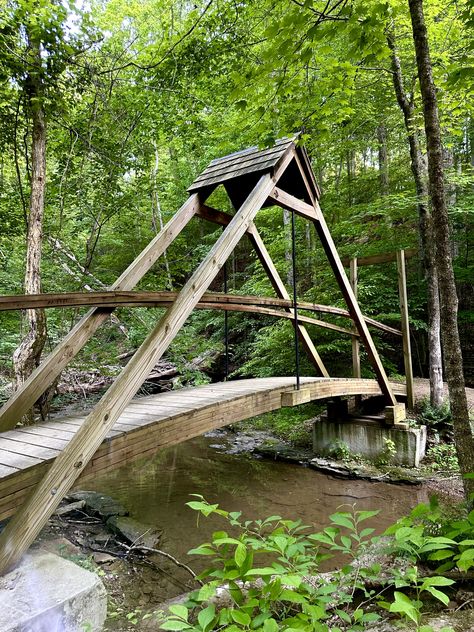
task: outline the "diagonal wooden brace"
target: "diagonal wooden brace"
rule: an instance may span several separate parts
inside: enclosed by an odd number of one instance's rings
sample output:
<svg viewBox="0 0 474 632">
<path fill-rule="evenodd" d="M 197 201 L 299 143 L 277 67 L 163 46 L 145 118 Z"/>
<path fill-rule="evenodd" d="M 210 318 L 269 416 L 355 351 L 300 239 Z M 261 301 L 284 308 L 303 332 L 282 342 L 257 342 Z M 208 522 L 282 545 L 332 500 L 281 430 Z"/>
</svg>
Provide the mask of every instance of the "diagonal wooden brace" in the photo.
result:
<svg viewBox="0 0 474 632">
<path fill-rule="evenodd" d="M 69 362 L 74 358 L 104 321 L 110 316 L 114 307 L 93 309 L 83 316 L 67 335 L 42 362 L 19 389 L 12 396 L 4 405 L 0 411 L 0 432 L 13 429 L 23 416 L 54 381 Z M 200 207 L 199 195 L 194 192 L 180 209 L 169 221 L 160 232 L 122 274 L 111 287 L 112 290 L 131 290 L 152 266 L 193 217 Z"/>
<path fill-rule="evenodd" d="M 263 241 L 254 224 L 252 223 L 249 229 L 249 237 L 255 249 L 261 263 L 266 272 L 275 291 L 279 298 L 290 300 L 290 296 L 267 250 Z M 302 324 L 298 324 L 298 333 L 301 341 L 311 361 L 324 378 L 330 376 L 311 339 L 307 330 Z M 294 309 L 290 308 L 285 308 L 288 313 L 294 314 Z M 295 320 L 292 324 L 295 325 Z"/>
<path fill-rule="evenodd" d="M 0 537 L 0 574 L 4 573 L 17 562 L 39 533 L 62 499 L 94 454 L 108 432 L 142 384 L 153 367 L 175 337 L 195 306 L 248 228 L 250 223 L 267 198 L 280 174 L 292 159 L 293 154 L 289 153 L 284 156 L 274 177 L 269 174 L 263 175 L 206 257 L 185 285 L 175 300 L 116 380 L 92 411 L 64 450 L 56 459 L 45 476 L 22 507 L 7 525 Z"/>
</svg>

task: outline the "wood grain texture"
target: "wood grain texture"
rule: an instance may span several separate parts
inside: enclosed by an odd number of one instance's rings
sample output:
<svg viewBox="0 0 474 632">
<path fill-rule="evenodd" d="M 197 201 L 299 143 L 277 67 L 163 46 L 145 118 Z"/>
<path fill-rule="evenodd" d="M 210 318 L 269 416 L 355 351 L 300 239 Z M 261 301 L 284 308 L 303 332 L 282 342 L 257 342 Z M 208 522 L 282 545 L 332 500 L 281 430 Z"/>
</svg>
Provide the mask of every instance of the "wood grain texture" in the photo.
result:
<svg viewBox="0 0 474 632">
<path fill-rule="evenodd" d="M 288 210 L 292 210 L 299 215 L 308 220 L 315 221 L 318 219 L 315 210 L 313 206 L 289 194 L 276 186 L 269 196 L 269 200 L 273 202 L 276 205 Z"/>
<path fill-rule="evenodd" d="M 414 387 L 412 361 L 410 333 L 408 307 L 407 286 L 406 282 L 405 259 L 405 254 L 403 250 L 397 251 L 397 267 L 401 318 L 403 338 L 403 344 L 404 364 L 406 381 L 407 395 L 407 406 L 410 410 L 414 408 Z"/>
<path fill-rule="evenodd" d="M 95 407 L 71 441 L 53 463 L 47 473 L 26 502 L 9 523 L 0 536 L 0 574 L 4 572 L 18 561 L 24 552 L 28 548 L 94 454 L 117 419 L 176 335 L 249 226 L 253 219 L 293 157 L 293 152 L 289 151 L 281 157 L 273 175 L 267 174 L 262 176 L 251 193 L 205 258 L 183 288 L 173 303 L 106 393 Z"/>
<path fill-rule="evenodd" d="M 361 266 L 372 265 L 384 263 L 395 262 L 397 261 L 397 252 L 391 252 L 389 253 L 382 253 L 368 256 L 358 257 L 358 265 Z M 417 248 L 405 249 L 405 258 L 411 258 L 419 254 Z M 341 260 L 344 266 L 348 267 L 350 265 L 351 257 L 343 257 Z"/>
<path fill-rule="evenodd" d="M 134 399 L 125 409 L 96 452 L 82 474 L 79 482 L 125 464 L 132 459 L 150 456 L 165 447 L 179 443 L 187 439 L 255 415 L 278 409 L 282 405 L 281 396 L 283 392 L 293 392 L 295 380 L 291 377 L 243 380 L 209 385 Z M 46 422 L 36 428 L 41 433 L 43 429 L 53 430 L 53 436 L 27 433 L 15 430 L 0 435 L 0 454 L 10 453 L 34 457 L 35 463 L 23 461 L 20 467 L 0 465 L 0 520 L 12 516 L 44 474 L 65 443 L 62 439 L 59 449 L 54 434 L 62 434 L 66 423 L 76 432 L 84 422 L 84 417 L 76 417 L 73 424 L 69 423 L 70 419 Z M 375 380 L 361 380 L 330 378 L 312 378 L 302 377 L 302 387 L 310 392 L 311 401 L 335 396 L 360 394 L 373 395 L 380 394 L 380 388 Z M 403 384 L 393 384 L 396 394 L 405 394 L 405 388 Z M 127 423 L 132 417 L 134 423 Z"/>
</svg>

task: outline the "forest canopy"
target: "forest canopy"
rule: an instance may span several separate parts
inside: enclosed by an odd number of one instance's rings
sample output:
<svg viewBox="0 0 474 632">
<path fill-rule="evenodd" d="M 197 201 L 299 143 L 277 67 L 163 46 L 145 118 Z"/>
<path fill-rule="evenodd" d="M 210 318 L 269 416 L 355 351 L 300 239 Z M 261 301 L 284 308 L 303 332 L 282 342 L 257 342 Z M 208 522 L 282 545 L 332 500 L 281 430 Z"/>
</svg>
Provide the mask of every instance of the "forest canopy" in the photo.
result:
<svg viewBox="0 0 474 632">
<path fill-rule="evenodd" d="M 426 156 L 422 105 L 407 2 L 297 0 L 180 2 L 112 0 L 82 3 L 47 0 L 0 1 L 0 219 L 0 293 L 17 295 L 25 291 L 25 259 L 33 223 L 28 220 L 35 181 L 34 140 L 43 133 L 45 185 L 36 292 L 76 291 L 108 288 L 183 203 L 188 186 L 213 158 L 254 145 L 265 147 L 278 138 L 300 132 L 321 188 L 321 206 L 341 256 L 358 257 L 405 248 L 420 249 L 418 194 L 410 163 L 409 135 L 394 81 L 396 61 L 423 160 Z M 453 257 L 459 300 L 459 319 L 467 382 L 472 383 L 473 260 L 472 247 L 474 136 L 473 112 L 474 68 L 472 37 L 474 6 L 467 0 L 458 3 L 430 2 L 425 9 L 442 129 Z M 266 317 L 230 313 L 231 372 L 254 376 L 290 374 L 295 370 L 291 323 Z M 120 309 L 76 359 L 77 367 L 113 372 L 119 355 L 138 346 L 157 319 L 156 309 Z M 185 231 L 138 286 L 143 290 L 179 289 L 221 232 L 202 220 L 192 229 Z M 296 218 L 297 288 L 300 300 L 345 307 L 316 235 L 302 218 Z M 364 313 L 398 328 L 400 315 L 395 264 L 387 264 L 359 269 L 359 299 Z M 223 350 L 223 315 L 218 312 L 196 312 L 173 345 L 168 355 L 183 368 L 211 348 Z M 428 376 L 426 275 L 418 256 L 408 262 L 409 300 L 416 375 Z M 228 291 L 241 294 L 272 294 L 272 289 L 249 244 L 243 241 L 228 262 Z M 292 284 L 289 223 L 281 209 L 273 208 L 260 213 L 256 222 L 282 277 Z M 332 375 L 350 375 L 351 338 L 309 326 L 313 338 Z M 28 326 L 19 312 L 3 312 L 0 351 L 4 386 L 12 381 L 11 358 Z M 49 310 L 44 328 L 44 353 L 61 339 L 82 312 L 75 310 Z M 400 340 L 374 333 L 387 370 L 394 376 L 404 370 Z M 210 200 L 215 207 L 232 212 L 228 198 L 218 189 Z M 303 358 L 303 372 L 313 374 L 314 369 Z M 222 290 L 222 274 L 210 289 Z M 323 316 L 333 323 L 344 325 L 336 316 Z M 365 361 L 362 374 L 372 374 Z"/>
</svg>

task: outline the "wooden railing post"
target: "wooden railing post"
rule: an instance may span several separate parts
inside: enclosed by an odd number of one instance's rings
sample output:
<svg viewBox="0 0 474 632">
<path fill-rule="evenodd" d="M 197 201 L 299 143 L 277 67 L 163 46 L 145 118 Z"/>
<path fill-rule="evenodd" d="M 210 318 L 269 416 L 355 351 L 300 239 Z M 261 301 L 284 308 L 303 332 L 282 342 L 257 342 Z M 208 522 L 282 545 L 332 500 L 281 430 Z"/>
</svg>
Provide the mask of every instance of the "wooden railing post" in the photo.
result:
<svg viewBox="0 0 474 632">
<path fill-rule="evenodd" d="M 411 347 L 409 322 L 406 278 L 405 259 L 404 249 L 397 252 L 397 265 L 399 292 L 403 349 L 405 373 L 406 377 L 407 399 L 407 407 L 412 410 L 414 406 L 414 392 Z"/>
<path fill-rule="evenodd" d="M 360 378 L 361 376 L 360 350 L 359 337 L 358 336 L 352 336 L 352 355 L 353 377 L 356 378 Z M 357 258 L 351 258 L 350 263 L 350 282 L 355 298 L 358 299 L 358 273 Z M 354 329 L 356 331 L 355 326 Z"/>
</svg>

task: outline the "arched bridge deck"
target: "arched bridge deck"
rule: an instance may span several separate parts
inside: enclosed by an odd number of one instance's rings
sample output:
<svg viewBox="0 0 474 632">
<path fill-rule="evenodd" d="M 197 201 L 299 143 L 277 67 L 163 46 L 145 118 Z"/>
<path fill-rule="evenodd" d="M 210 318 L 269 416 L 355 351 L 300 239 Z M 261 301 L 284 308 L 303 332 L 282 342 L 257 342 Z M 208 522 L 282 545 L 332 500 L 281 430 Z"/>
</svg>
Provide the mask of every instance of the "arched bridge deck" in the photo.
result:
<svg viewBox="0 0 474 632">
<path fill-rule="evenodd" d="M 102 472 L 118 467 L 136 457 L 152 454 L 162 448 L 179 443 L 213 429 L 225 426 L 281 407 L 281 393 L 294 390 L 295 379 L 290 377 L 248 379 L 208 385 L 137 398 L 128 405 L 85 469 L 79 481 Z M 12 515 L 34 485 L 39 482 L 48 466 L 70 441 L 85 419 L 85 415 L 64 418 L 28 427 L 24 427 L 2 433 L 0 437 L 0 520 Z M 381 393 L 377 380 L 365 379 L 317 378 L 303 377 L 300 384 L 309 390 L 311 401 L 338 396 L 363 395 L 376 395 Z M 396 395 L 406 395 L 405 385 L 398 383 L 391 383 Z"/>
</svg>

